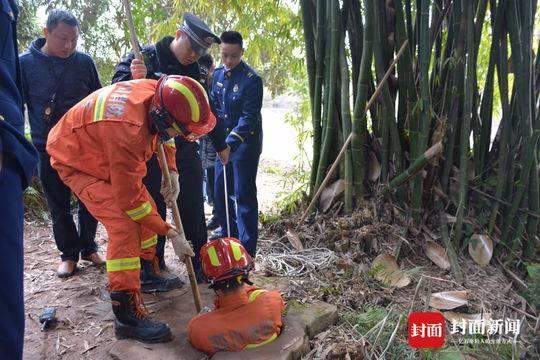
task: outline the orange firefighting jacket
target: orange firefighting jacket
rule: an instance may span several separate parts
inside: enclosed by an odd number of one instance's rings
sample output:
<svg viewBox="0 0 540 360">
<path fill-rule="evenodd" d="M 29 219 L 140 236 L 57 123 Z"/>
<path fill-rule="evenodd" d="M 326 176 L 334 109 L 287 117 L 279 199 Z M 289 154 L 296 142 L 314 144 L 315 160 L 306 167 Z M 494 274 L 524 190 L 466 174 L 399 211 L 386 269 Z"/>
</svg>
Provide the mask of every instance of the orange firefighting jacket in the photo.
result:
<svg viewBox="0 0 540 360">
<path fill-rule="evenodd" d="M 191 320 L 188 325 L 188 335 L 190 343 L 196 348 L 210 355 L 220 351 L 239 351 L 246 348 L 251 348 L 263 345 L 272 341 L 280 334 L 282 325 L 281 315 L 284 309 L 284 303 L 279 291 L 266 291 L 254 286 L 245 285 L 235 293 L 219 296 L 215 301 L 216 310 L 198 315 Z"/>
<path fill-rule="evenodd" d="M 109 194 L 114 197 L 120 209 L 124 211 L 126 216 L 159 234 L 165 234 L 170 228 L 160 217 L 150 196 L 142 181 L 146 173 L 146 163 L 157 149 L 157 134 L 151 133 L 148 117 L 150 105 L 157 87 L 157 80 L 144 79 L 117 83 L 94 92 L 71 108 L 52 129 L 49 134 L 46 149 L 51 157 L 51 165 L 57 170 L 66 184 L 77 194 L 87 186 L 100 180 L 110 183 L 114 193 Z M 170 141 L 164 146 L 168 164 L 171 171 L 176 171 L 174 141 Z"/>
</svg>

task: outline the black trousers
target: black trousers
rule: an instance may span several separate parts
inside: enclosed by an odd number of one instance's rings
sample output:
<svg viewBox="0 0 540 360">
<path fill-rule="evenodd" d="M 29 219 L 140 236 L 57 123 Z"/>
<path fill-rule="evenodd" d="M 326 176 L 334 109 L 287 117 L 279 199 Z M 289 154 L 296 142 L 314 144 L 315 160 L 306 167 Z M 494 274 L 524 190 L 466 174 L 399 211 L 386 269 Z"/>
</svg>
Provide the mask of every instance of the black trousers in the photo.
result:
<svg viewBox="0 0 540 360">
<path fill-rule="evenodd" d="M 212 206 L 213 206 L 215 202 L 214 195 L 214 187 L 215 171 L 215 167 L 210 167 L 206 169 L 205 170 L 205 188 L 207 199 L 207 203 Z"/>
<path fill-rule="evenodd" d="M 78 200 L 78 227 L 75 224 L 71 210 L 72 191 L 61 180 L 57 172 L 50 164 L 50 156 L 44 151 L 40 151 L 39 167 L 38 171 L 52 219 L 54 237 L 58 249 L 61 253 L 61 257 L 62 261 L 69 260 L 78 261 L 80 256 L 85 257 L 97 251 L 97 245 L 94 240 L 97 226 L 97 221 L 88 211 L 82 202 Z"/>
<path fill-rule="evenodd" d="M 2 278 L 0 285 L 0 317 L 2 321 L 0 325 L 0 359 L 22 359 L 24 333 L 25 323 L 23 293 L 23 220 L 24 216 L 23 201 L 22 177 L 19 163 L 5 154 L 0 153 L 3 157 L 3 162 L 0 171 L 0 196 L 3 206 L 0 207 L 0 271 Z"/>
<path fill-rule="evenodd" d="M 187 240 L 192 244 L 196 256 L 192 260 L 194 268 L 196 272 L 201 272 L 201 266 L 199 258 L 200 249 L 207 241 L 207 232 L 204 213 L 204 204 L 202 184 L 203 184 L 203 171 L 197 144 L 176 139 L 176 145 L 177 149 L 176 160 L 179 176 L 180 193 L 177 202 Z M 163 219 L 166 219 L 166 205 L 160 192 L 162 172 L 155 154 L 147 163 L 147 176 L 142 180 L 156 204 L 158 212 Z M 164 256 L 165 236 L 158 236 L 158 241 L 156 252 L 158 258 L 163 265 Z"/>
</svg>

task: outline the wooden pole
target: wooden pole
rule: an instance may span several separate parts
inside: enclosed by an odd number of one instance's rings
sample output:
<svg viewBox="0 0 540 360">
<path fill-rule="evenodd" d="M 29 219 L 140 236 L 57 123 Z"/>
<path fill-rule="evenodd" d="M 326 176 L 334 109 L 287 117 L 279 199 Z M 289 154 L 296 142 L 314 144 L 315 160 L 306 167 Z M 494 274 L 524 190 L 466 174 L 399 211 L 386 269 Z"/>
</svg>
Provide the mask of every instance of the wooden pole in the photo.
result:
<svg viewBox="0 0 540 360">
<path fill-rule="evenodd" d="M 197 313 L 201 311 L 202 307 L 201 303 L 200 294 L 197 283 L 194 270 L 190 256 L 182 256 L 180 244 L 174 241 L 172 241 L 173 248 L 180 260 L 184 262 L 186 266 L 194 299 L 194 301 Z M 129 4 L 129 0 L 123 0 L 128 25 L 130 33 L 130 39 L 134 54 L 136 59 L 143 60 L 142 54 L 139 47 L 133 22 Z M 164 178 L 168 185 L 171 186 L 171 180 L 166 157 L 165 154 L 162 143 L 158 142 L 157 154 L 160 160 Z M 181 237 L 186 241 L 185 235 L 177 203 L 175 201 L 172 209 L 175 225 Z"/>
</svg>

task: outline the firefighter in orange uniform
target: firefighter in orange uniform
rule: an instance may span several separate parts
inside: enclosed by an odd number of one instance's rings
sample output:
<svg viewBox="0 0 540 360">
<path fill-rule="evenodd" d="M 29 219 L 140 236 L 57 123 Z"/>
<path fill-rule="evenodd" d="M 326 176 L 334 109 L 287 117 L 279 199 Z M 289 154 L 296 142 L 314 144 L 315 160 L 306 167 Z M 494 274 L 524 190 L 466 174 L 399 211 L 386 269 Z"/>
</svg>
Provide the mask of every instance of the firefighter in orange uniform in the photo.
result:
<svg viewBox="0 0 540 360">
<path fill-rule="evenodd" d="M 171 341 L 172 335 L 167 324 L 150 319 L 142 302 L 140 276 L 141 260 L 153 264 L 155 275 L 159 276 L 155 251 L 158 234 L 182 240 L 175 228 L 161 219 L 156 210 L 155 204 L 141 181 L 146 173 L 146 163 L 156 150 L 158 141 L 163 141 L 171 177 L 177 177 L 173 137 L 178 135 L 193 141 L 209 132 L 215 126 L 215 119 L 210 110 L 205 90 L 196 80 L 182 76 L 170 76 L 155 80 L 145 79 L 117 83 L 94 92 L 74 106 L 50 132 L 46 148 L 51 157 L 51 164 L 58 172 L 61 178 L 84 203 L 92 215 L 105 226 L 109 239 L 106 265 L 109 278 L 110 295 L 115 318 L 115 333 L 118 338 L 131 338 L 150 343 Z M 172 203 L 178 195 L 178 181 L 172 181 L 172 187 L 162 186 L 162 192 L 167 202 Z M 190 245 L 184 240 L 182 249 L 185 256 L 194 256 Z"/>
<path fill-rule="evenodd" d="M 193 346 L 211 356 L 219 351 L 239 351 L 244 349 L 257 347 L 272 342 L 280 334 L 282 326 L 282 316 L 284 305 L 280 292 L 260 289 L 248 280 L 248 276 L 253 267 L 253 260 L 238 240 L 234 238 L 221 238 L 205 244 L 201 250 L 201 260 L 204 273 L 211 283 L 210 287 L 215 290 L 217 297 L 215 301 L 215 310 L 207 313 L 197 315 L 189 322 L 188 329 L 189 341 Z"/>
</svg>

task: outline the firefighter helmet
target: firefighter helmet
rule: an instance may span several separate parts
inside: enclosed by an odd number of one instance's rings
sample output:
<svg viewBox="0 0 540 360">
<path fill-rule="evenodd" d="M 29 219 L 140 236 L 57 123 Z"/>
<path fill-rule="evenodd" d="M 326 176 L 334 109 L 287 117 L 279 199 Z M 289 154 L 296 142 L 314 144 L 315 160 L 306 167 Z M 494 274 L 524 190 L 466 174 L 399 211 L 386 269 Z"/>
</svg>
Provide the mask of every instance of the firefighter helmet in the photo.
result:
<svg viewBox="0 0 540 360">
<path fill-rule="evenodd" d="M 208 98 L 205 90 L 199 82 L 186 76 L 171 75 L 169 76 L 164 76 L 159 80 L 156 92 L 152 100 L 152 105 L 150 109 L 150 113 L 154 124 L 155 125 L 162 140 L 168 140 L 169 138 L 166 129 L 170 127 L 174 129 L 184 138 L 189 141 L 194 141 L 210 132 L 216 124 L 216 120 L 210 109 Z"/>
<path fill-rule="evenodd" d="M 200 253 L 202 265 L 202 269 L 205 275 L 212 284 L 221 282 L 239 276 L 247 277 L 248 273 L 253 269 L 254 263 L 251 257 L 247 252 L 238 239 L 229 237 L 217 239 L 207 243 L 201 248 Z"/>
</svg>

